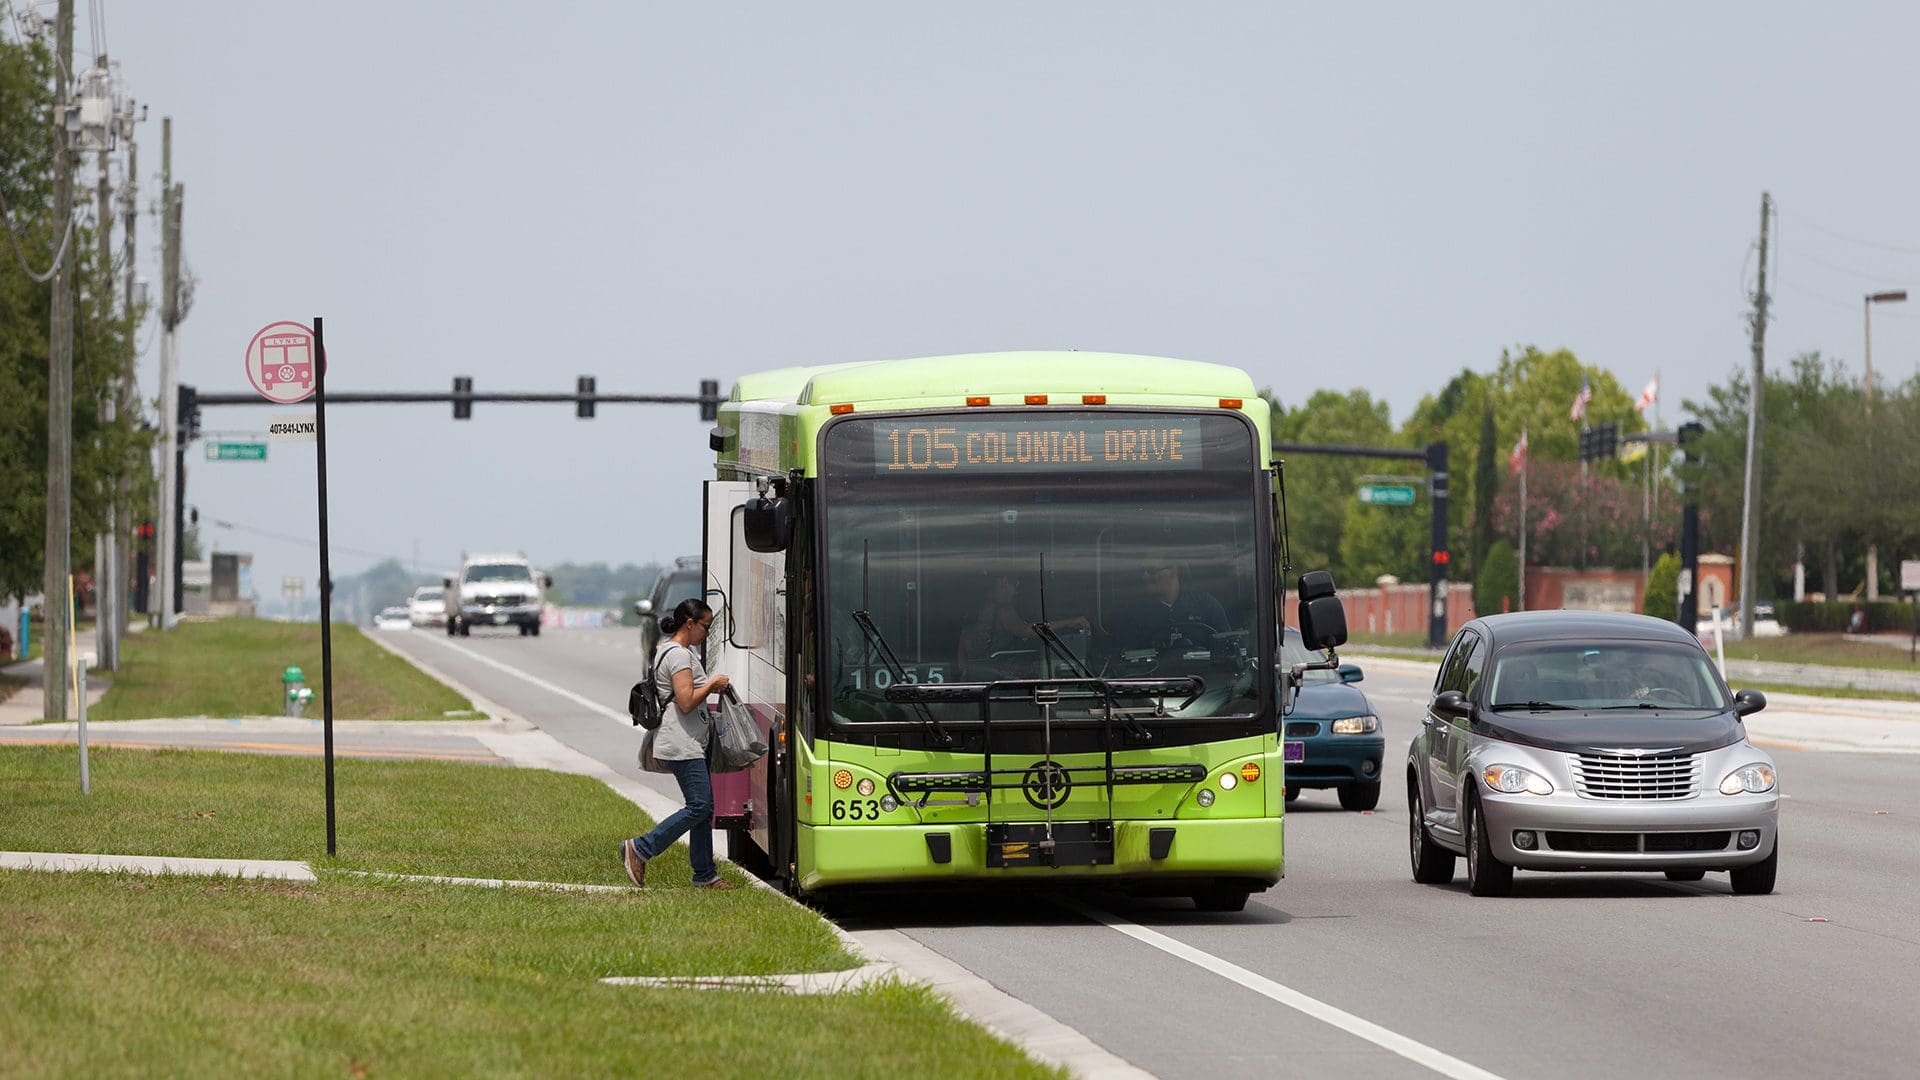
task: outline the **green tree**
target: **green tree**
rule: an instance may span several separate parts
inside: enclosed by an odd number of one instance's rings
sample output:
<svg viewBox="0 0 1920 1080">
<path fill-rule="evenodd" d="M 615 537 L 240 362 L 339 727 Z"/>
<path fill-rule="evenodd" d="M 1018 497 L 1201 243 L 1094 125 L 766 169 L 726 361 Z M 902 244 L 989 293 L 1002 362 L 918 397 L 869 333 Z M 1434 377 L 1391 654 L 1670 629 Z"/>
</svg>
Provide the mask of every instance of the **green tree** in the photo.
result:
<svg viewBox="0 0 1920 1080">
<path fill-rule="evenodd" d="M 1473 589 L 1475 609 L 1478 614 L 1492 614 L 1520 609 L 1519 597 L 1518 562 L 1514 546 L 1503 537 L 1491 543 L 1475 580 Z"/>
<path fill-rule="evenodd" d="M 113 477 L 124 471 L 135 480 L 133 506 L 123 507 L 118 519 L 122 524 L 149 513 L 153 484 L 146 458 L 151 444 L 137 411 L 123 411 L 111 424 L 101 418 L 100 403 L 131 369 L 134 318 L 116 308 L 110 276 L 100 262 L 93 229 L 75 224 L 66 251 L 74 272 L 72 558 L 74 567 L 90 565 L 95 534 L 103 528 L 109 503 L 117 497 Z M 0 252 L 0 596 L 40 592 L 45 560 L 49 339 L 52 285 L 32 280 L 10 248 Z M 16 240 L 37 272 L 50 268 L 64 230 L 51 221 L 53 68 L 51 51 L 41 43 L 20 43 L 0 38 L 0 190 Z"/>
<path fill-rule="evenodd" d="M 1496 443 L 1497 437 L 1492 402 L 1483 404 L 1481 429 L 1477 450 L 1472 489 L 1474 500 L 1472 518 L 1473 539 L 1471 567 L 1477 580 L 1492 543 L 1494 532 L 1493 506 L 1497 490 Z"/>
<path fill-rule="evenodd" d="M 1341 584 L 1366 584 L 1342 560 L 1343 538 L 1350 507 L 1355 506 L 1358 478 L 1381 467 L 1364 459 L 1315 454 L 1284 454 L 1290 539 L 1295 570 L 1329 569 Z M 1269 403 L 1276 442 L 1341 445 L 1396 445 L 1389 407 L 1362 388 L 1344 393 L 1324 389 L 1314 392 L 1299 408 L 1287 409 L 1269 391 L 1262 391 Z"/>
<path fill-rule="evenodd" d="M 1672 552 L 1666 552 L 1653 562 L 1643 599 L 1642 613 L 1671 621 L 1675 620 L 1678 612 L 1678 582 L 1681 565 L 1679 556 Z"/>
</svg>

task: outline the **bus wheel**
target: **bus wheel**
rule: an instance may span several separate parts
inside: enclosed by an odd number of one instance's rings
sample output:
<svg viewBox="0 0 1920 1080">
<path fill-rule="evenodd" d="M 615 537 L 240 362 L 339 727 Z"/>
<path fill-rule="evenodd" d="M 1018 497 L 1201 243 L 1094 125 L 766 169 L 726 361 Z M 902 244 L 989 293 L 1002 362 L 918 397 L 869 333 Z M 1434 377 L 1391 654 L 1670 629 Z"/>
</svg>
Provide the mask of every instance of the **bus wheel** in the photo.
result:
<svg viewBox="0 0 1920 1080">
<path fill-rule="evenodd" d="M 1204 912 L 1238 912 L 1243 910 L 1250 895 L 1250 891 L 1224 886 L 1215 886 L 1194 893 L 1192 898 L 1197 910 Z"/>
<path fill-rule="evenodd" d="M 1285 786 L 1284 798 L 1286 802 L 1290 803 L 1295 801 L 1301 796 L 1303 788 L 1299 785 L 1289 784 Z"/>
</svg>

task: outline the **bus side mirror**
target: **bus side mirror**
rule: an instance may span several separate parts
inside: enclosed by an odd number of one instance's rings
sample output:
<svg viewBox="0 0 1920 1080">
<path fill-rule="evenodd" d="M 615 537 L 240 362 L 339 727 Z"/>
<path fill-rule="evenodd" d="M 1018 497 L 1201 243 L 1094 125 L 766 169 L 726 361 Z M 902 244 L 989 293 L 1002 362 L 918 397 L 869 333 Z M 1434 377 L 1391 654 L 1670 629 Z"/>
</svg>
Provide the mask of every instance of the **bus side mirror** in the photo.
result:
<svg viewBox="0 0 1920 1080">
<path fill-rule="evenodd" d="M 1347 641 L 1347 628 L 1343 605 L 1337 595 L 1332 575 L 1325 571 L 1311 571 L 1301 575 L 1298 580 L 1300 629 L 1305 647 L 1318 652 L 1335 648 Z"/>
<path fill-rule="evenodd" d="M 634 602 L 633 607 L 635 615 L 643 618 L 651 616 L 653 611 L 653 605 L 651 599 L 642 599 Z"/>
<path fill-rule="evenodd" d="M 767 553 L 783 551 L 791 545 L 793 526 L 793 513 L 791 501 L 781 496 L 752 498 L 743 507 L 743 534 L 748 547 L 754 552 Z"/>
</svg>

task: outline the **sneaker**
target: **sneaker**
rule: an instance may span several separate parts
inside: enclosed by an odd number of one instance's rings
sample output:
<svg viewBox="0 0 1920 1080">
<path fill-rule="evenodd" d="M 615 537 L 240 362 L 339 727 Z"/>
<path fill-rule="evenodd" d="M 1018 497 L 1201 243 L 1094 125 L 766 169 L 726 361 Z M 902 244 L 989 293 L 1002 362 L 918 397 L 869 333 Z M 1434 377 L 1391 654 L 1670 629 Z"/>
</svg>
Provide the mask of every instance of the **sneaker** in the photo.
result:
<svg viewBox="0 0 1920 1080">
<path fill-rule="evenodd" d="M 710 882 L 701 884 L 695 887 L 716 890 L 729 890 L 736 889 L 737 886 L 723 878 L 717 878 Z"/>
<path fill-rule="evenodd" d="M 620 842 L 620 852 L 623 866 L 632 883 L 637 887 L 645 887 L 645 882 L 647 859 L 640 855 L 630 839 Z"/>
</svg>

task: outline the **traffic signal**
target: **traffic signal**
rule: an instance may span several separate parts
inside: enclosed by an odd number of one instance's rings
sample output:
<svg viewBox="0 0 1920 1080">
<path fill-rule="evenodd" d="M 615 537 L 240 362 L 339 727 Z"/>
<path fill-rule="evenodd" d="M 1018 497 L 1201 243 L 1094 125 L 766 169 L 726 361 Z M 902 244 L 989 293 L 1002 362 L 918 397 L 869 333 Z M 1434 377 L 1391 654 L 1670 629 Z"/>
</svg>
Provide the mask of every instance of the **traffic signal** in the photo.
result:
<svg viewBox="0 0 1920 1080">
<path fill-rule="evenodd" d="M 178 440 L 182 443 L 191 441 L 200 435 L 200 414 L 196 388 L 190 385 L 180 384 L 178 388 L 177 415 Z"/>
<path fill-rule="evenodd" d="M 702 380 L 700 384 L 700 394 L 699 415 L 701 421 L 716 421 L 719 402 L 719 384 L 717 380 Z"/>
<path fill-rule="evenodd" d="M 1582 427 L 1579 433 L 1579 447 L 1578 452 L 1580 461 L 1585 462 L 1590 461 L 1593 456 L 1593 448 L 1595 432 L 1592 428 Z"/>
<path fill-rule="evenodd" d="M 472 377 L 456 376 L 453 380 L 453 418 L 457 420 L 470 420 L 472 405 Z"/>
<path fill-rule="evenodd" d="M 152 540 L 155 536 L 155 526 L 151 521 L 141 522 L 136 526 L 135 533 L 136 538 L 144 540 Z"/>
<path fill-rule="evenodd" d="M 1617 439 L 1618 431 L 1617 424 L 1609 422 L 1597 426 L 1595 430 L 1596 440 L 1594 451 L 1596 460 L 1605 460 L 1616 456 L 1618 443 Z"/>
<path fill-rule="evenodd" d="M 591 376 L 580 376 L 577 380 L 577 392 L 579 399 L 576 405 L 576 414 L 577 418 L 589 419 L 595 416 L 595 406 L 596 378 Z"/>
</svg>

